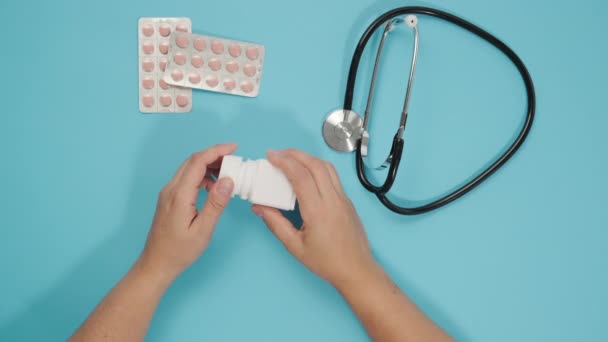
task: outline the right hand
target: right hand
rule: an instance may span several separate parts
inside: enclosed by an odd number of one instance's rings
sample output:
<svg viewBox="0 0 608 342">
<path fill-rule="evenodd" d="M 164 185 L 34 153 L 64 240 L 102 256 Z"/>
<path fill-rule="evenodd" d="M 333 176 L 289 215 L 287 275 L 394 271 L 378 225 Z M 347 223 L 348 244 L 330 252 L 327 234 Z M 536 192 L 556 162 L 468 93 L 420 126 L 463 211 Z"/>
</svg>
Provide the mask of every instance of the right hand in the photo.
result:
<svg viewBox="0 0 608 342">
<path fill-rule="evenodd" d="M 292 254 L 309 269 L 338 288 L 354 281 L 363 273 L 377 268 L 362 224 L 352 204 L 345 194 L 333 165 L 327 162 L 297 150 L 268 152 L 268 160 L 283 172 L 292 184 L 298 200 L 303 223 L 302 227 L 298 230 L 276 209 L 255 204 L 252 209 L 258 216 L 262 217 L 266 224 L 287 249 Z"/>
</svg>

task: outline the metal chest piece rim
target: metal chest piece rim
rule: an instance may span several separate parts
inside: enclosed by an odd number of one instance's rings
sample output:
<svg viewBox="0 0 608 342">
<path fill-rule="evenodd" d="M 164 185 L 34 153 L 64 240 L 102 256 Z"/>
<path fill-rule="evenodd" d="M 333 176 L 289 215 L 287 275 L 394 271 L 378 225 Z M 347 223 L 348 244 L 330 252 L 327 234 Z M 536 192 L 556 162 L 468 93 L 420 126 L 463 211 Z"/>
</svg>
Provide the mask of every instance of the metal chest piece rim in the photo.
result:
<svg viewBox="0 0 608 342">
<path fill-rule="evenodd" d="M 333 111 L 329 114 L 324 122 L 322 132 L 325 141 L 328 146 L 333 149 L 340 152 L 351 152 L 357 149 L 357 141 L 361 138 L 363 129 L 363 121 L 360 115 L 351 110 L 341 109 Z"/>
</svg>

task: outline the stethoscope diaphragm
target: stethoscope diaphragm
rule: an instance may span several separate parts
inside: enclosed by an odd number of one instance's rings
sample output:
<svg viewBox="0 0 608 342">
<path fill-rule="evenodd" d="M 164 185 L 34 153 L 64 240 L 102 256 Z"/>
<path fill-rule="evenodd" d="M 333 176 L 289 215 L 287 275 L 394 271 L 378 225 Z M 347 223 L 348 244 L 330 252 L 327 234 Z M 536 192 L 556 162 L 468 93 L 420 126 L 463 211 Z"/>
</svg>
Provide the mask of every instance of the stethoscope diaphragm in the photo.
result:
<svg viewBox="0 0 608 342">
<path fill-rule="evenodd" d="M 331 112 L 327 117 L 323 125 L 322 131 L 325 142 L 333 149 L 340 152 L 353 152 L 357 147 L 357 142 L 361 137 L 363 125 L 363 121 L 358 113 L 350 110 L 339 109 Z"/>
</svg>

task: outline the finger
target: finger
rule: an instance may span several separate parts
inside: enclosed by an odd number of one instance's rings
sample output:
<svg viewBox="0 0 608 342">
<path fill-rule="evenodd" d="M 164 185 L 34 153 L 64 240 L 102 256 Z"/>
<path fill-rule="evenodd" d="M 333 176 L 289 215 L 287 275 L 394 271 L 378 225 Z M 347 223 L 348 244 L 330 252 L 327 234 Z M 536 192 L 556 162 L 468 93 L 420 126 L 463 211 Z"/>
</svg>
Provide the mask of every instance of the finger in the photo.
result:
<svg viewBox="0 0 608 342">
<path fill-rule="evenodd" d="M 221 164 L 223 157 L 208 165 L 207 168 L 206 176 L 213 175 L 217 178 L 219 174 L 219 169 L 221 168 Z M 169 183 L 169 185 L 174 185 L 180 178 L 183 172 L 191 158 L 189 158 L 184 161 L 176 172 L 174 176 Z M 199 187 L 203 189 L 203 184 L 204 180 Z"/>
<path fill-rule="evenodd" d="M 209 190 L 208 186 L 213 184 L 218 178 L 218 176 L 219 170 L 207 169 L 207 170 L 204 177 L 198 187 L 207 190 Z"/>
<path fill-rule="evenodd" d="M 267 154 L 269 162 L 282 171 L 288 179 L 293 187 L 297 197 L 303 209 L 308 206 L 312 206 L 320 201 L 320 193 L 313 177 L 306 167 L 292 157 L 287 155 L 282 151 L 269 151 Z"/>
<path fill-rule="evenodd" d="M 220 168 L 221 164 L 217 166 L 209 166 L 206 173 L 206 176 L 217 179 L 219 176 Z"/>
<path fill-rule="evenodd" d="M 213 170 L 218 170 L 222 167 L 221 166 L 223 160 L 223 156 L 221 157 L 207 166 L 208 169 Z"/>
<path fill-rule="evenodd" d="M 191 224 L 191 228 L 209 234 L 213 232 L 218 220 L 230 199 L 234 185 L 232 180 L 229 178 L 222 178 L 211 186 L 206 200 L 202 208 Z"/>
<path fill-rule="evenodd" d="M 199 186 L 200 189 L 203 189 L 207 191 L 210 191 L 211 187 L 215 184 L 215 182 L 212 178 L 206 177 L 205 177 Z"/>
<path fill-rule="evenodd" d="M 183 170 L 178 181 L 178 186 L 186 186 L 190 187 L 193 185 L 198 185 L 206 173 L 208 168 L 220 168 L 222 157 L 233 152 L 236 149 L 237 145 L 233 143 L 228 143 L 226 144 L 220 144 L 195 153 L 191 156 L 187 164 Z"/>
<path fill-rule="evenodd" d="M 296 257 L 301 249 L 301 233 L 281 214 L 279 210 L 272 208 L 259 205 L 253 205 L 252 210 L 256 215 L 262 218 L 267 226 L 271 231 L 283 244 L 289 252 Z"/>
<path fill-rule="evenodd" d="M 191 158 L 188 158 L 182 163 L 176 172 L 173 177 L 170 181 L 168 185 L 172 185 L 171 186 L 175 185 L 181 176 L 188 163 L 190 159 Z"/>
<path fill-rule="evenodd" d="M 222 157 L 231 153 L 236 149 L 237 145 L 233 143 L 217 145 L 192 155 L 184 169 L 179 179 L 175 185 L 176 191 L 189 201 L 194 203 L 198 194 L 199 186 L 206 174 L 207 166 L 217 161 Z"/>
<path fill-rule="evenodd" d="M 327 168 L 331 181 L 338 194 L 343 195 L 345 195 L 342 185 L 336 170 L 334 166 L 329 162 L 325 161 L 325 167 Z"/>
<path fill-rule="evenodd" d="M 307 168 L 312 175 L 317 185 L 322 196 L 332 195 L 338 193 L 334 187 L 324 161 L 302 151 L 293 149 L 285 150 L 285 154 L 292 157 L 301 163 L 305 167 Z"/>
</svg>

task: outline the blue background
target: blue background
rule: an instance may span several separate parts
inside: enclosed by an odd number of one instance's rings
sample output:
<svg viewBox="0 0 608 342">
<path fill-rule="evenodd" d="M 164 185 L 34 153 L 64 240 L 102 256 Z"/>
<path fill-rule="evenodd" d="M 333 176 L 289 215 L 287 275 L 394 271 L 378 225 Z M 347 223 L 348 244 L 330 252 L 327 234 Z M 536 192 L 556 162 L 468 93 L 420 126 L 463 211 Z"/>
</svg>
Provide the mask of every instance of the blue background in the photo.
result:
<svg viewBox="0 0 608 342">
<path fill-rule="evenodd" d="M 412 2 L 347 0 L 273 1 L 111 1 L 1 1 L 0 28 L 3 34 L 0 141 L 0 219 L 0 340 L 62 340 L 67 338 L 135 260 L 142 247 L 154 211 L 157 193 L 189 153 L 219 142 L 238 141 L 238 155 L 261 158 L 267 149 L 294 147 L 333 161 L 365 224 L 375 254 L 398 284 L 435 320 L 461 341 L 606 341 L 608 294 L 608 212 L 604 195 L 608 190 L 606 83 L 608 76 L 607 3 L 599 0 L 490 2 L 480 0 Z M 336 153 L 326 147 L 319 132 L 327 111 L 341 106 L 350 56 L 363 29 L 381 13 L 399 5 L 426 4 L 463 16 L 498 36 L 522 57 L 535 81 L 538 99 L 537 120 L 521 151 L 488 181 L 462 199 L 434 213 L 404 218 L 388 211 L 360 186 L 354 171 L 354 155 Z M 250 211 L 248 203 L 234 199 L 221 220 L 208 252 L 176 281 L 161 302 L 148 335 L 151 341 L 216 340 L 367 341 L 363 328 L 336 291 L 298 264 Z M 420 17 L 420 58 L 406 135 L 406 152 L 392 198 L 403 204 L 418 204 L 439 196 L 469 178 L 506 148 L 523 122 L 525 94 L 517 71 L 499 52 L 472 35 L 438 20 Z M 141 16 L 190 16 L 194 31 L 266 44 L 267 55 L 261 96 L 251 99 L 195 91 L 192 114 L 141 115 L 137 110 L 137 19 Z M 412 39 L 410 31 L 401 28 L 391 36 L 383 63 L 372 126 L 372 160 L 380 161 L 396 128 L 408 67 Z M 372 61 L 365 57 L 355 107 L 361 112 Z"/>
</svg>

